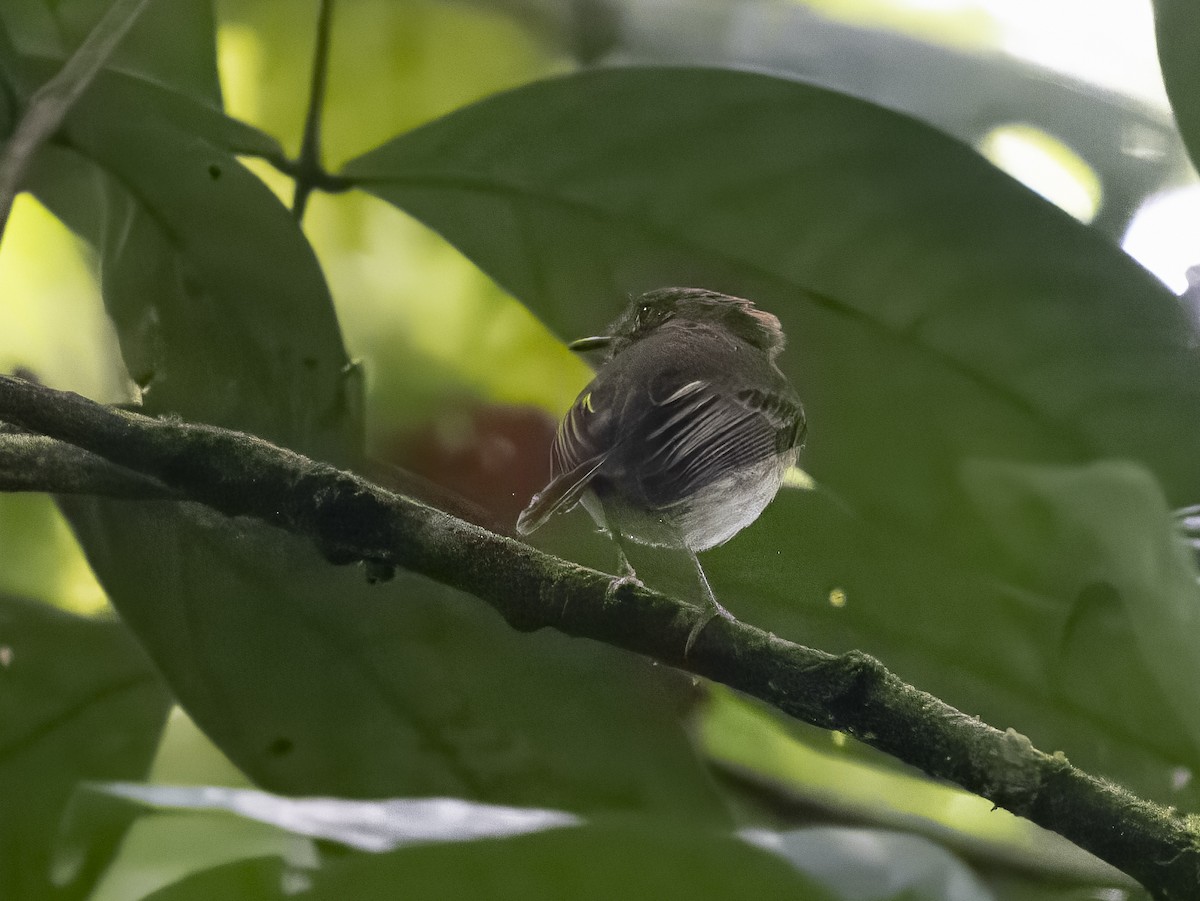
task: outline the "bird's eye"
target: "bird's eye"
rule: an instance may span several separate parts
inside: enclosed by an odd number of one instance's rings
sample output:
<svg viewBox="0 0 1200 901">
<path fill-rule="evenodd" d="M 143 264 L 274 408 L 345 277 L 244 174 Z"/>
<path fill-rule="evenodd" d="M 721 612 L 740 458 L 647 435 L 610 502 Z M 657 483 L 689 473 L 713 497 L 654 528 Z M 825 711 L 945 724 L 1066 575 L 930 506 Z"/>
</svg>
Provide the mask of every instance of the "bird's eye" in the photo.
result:
<svg viewBox="0 0 1200 901">
<path fill-rule="evenodd" d="M 634 331 L 644 333 L 655 329 L 671 318 L 671 313 L 660 305 L 651 303 L 638 305 L 634 325 Z"/>
<path fill-rule="evenodd" d="M 658 324 L 662 319 L 662 311 L 649 304 L 641 306 L 638 312 L 637 321 L 639 328 L 650 328 Z"/>
</svg>

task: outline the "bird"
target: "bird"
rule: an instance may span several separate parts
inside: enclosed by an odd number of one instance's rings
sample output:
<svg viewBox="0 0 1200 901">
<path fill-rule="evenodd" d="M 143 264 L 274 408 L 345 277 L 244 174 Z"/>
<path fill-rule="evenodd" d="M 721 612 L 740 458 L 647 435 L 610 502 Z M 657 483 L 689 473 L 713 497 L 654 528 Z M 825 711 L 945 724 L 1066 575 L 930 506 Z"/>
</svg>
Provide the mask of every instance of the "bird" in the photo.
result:
<svg viewBox="0 0 1200 901">
<path fill-rule="evenodd" d="M 638 582 L 625 542 L 684 550 L 695 568 L 707 614 L 692 628 L 684 647 L 685 659 L 704 628 L 717 616 L 734 619 L 717 600 L 696 554 L 724 543 L 755 520 L 778 493 L 806 438 L 807 422 L 799 396 L 775 362 L 786 341 L 779 319 L 745 299 L 702 288 L 666 287 L 634 297 L 604 334 L 571 342 L 572 351 L 601 354 L 595 375 L 563 417 L 551 448 L 551 479 L 518 517 L 517 532 L 527 536 L 557 514 L 582 505 L 599 527 L 615 539 L 622 581 Z"/>
</svg>

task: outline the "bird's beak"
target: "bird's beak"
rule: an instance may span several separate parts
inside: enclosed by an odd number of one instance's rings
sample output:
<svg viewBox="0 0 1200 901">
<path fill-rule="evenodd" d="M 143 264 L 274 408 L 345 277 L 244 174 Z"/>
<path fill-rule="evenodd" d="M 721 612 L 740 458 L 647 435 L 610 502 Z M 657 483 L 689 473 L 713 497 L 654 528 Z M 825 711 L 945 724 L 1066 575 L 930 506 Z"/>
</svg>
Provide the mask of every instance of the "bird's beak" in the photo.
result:
<svg viewBox="0 0 1200 901">
<path fill-rule="evenodd" d="M 611 336 L 594 336 L 576 340 L 568 344 L 568 349 L 577 353 L 583 353 L 605 349 L 611 344 L 612 340 Z"/>
</svg>

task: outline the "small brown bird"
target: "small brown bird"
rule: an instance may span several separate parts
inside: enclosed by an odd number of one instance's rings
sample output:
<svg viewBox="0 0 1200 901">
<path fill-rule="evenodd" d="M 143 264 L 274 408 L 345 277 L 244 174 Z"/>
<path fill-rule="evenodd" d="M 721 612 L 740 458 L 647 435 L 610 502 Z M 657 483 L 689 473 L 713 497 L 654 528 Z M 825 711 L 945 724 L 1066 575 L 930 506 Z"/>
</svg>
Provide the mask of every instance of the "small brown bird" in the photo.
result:
<svg viewBox="0 0 1200 901">
<path fill-rule="evenodd" d="M 807 429 L 800 398 L 774 362 L 786 343 L 779 320 L 747 300 L 697 288 L 664 288 L 636 298 L 605 335 L 578 340 L 569 346 L 575 351 L 604 351 L 602 365 L 562 420 L 552 448 L 552 479 L 521 514 L 516 527 L 522 535 L 534 531 L 552 516 L 580 504 L 616 540 L 623 578 L 636 578 L 625 551 L 624 540 L 685 550 L 695 567 L 710 614 L 693 628 L 685 646 L 685 656 L 713 616 L 733 617 L 717 602 L 696 554 L 723 543 L 755 520 L 776 495 L 795 460 Z"/>
</svg>

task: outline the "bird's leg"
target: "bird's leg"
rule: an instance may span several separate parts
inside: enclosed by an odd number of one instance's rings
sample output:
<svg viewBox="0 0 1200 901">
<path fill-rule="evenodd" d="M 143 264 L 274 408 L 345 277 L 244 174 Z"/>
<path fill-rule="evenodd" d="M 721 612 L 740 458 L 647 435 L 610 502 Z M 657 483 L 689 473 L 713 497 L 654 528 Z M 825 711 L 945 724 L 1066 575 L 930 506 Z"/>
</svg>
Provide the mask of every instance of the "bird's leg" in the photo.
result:
<svg viewBox="0 0 1200 901">
<path fill-rule="evenodd" d="M 637 578 L 634 568 L 629 559 L 626 549 L 624 537 L 616 527 L 609 525 L 609 531 L 617 547 L 619 576 L 611 582 L 605 594 L 611 597 L 618 589 L 626 585 L 632 585 L 636 587 L 644 587 L 643 583 Z"/>
<path fill-rule="evenodd" d="M 615 542 L 617 550 L 619 575 L 611 580 L 606 590 L 605 595 L 606 600 L 614 598 L 617 591 L 627 585 L 644 588 L 644 584 L 639 580 L 626 552 L 624 536 L 613 526 L 609 525 L 604 528 Z M 566 610 L 565 602 L 560 614 L 560 621 L 565 616 Z"/>
<path fill-rule="evenodd" d="M 685 644 L 684 653 L 685 659 L 689 656 L 694 643 L 706 627 L 715 617 L 720 616 L 730 621 L 736 620 L 717 600 L 695 552 L 691 547 L 684 543 L 683 545 L 697 573 L 707 607 L 702 618 L 698 621 L 689 634 Z"/>
</svg>

